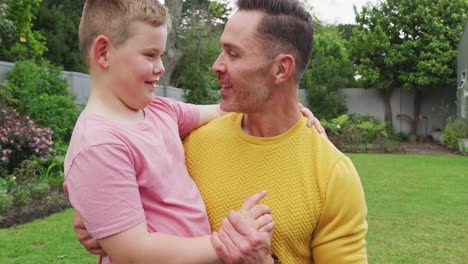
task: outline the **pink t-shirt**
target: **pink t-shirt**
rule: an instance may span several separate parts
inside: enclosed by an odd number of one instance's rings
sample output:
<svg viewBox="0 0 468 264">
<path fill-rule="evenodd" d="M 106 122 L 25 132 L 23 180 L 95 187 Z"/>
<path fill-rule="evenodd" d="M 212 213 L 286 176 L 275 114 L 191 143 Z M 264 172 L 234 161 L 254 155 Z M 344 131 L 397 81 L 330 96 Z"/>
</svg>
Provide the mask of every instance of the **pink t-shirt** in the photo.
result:
<svg viewBox="0 0 468 264">
<path fill-rule="evenodd" d="M 126 230 L 146 220 L 149 231 L 170 234 L 182 237 L 193 237 L 211 234 L 205 206 L 197 187 L 187 172 L 181 139 L 195 128 L 199 118 L 199 113 L 195 106 L 178 102 L 172 99 L 156 97 L 152 103 L 144 109 L 145 119 L 132 127 L 120 125 L 96 115 L 82 113 L 75 126 L 65 161 L 65 180 L 68 186 L 70 202 L 83 219 L 85 225 L 92 236 L 97 239 L 103 238 Z M 102 258 L 100 263 L 112 263 L 108 258 Z"/>
</svg>

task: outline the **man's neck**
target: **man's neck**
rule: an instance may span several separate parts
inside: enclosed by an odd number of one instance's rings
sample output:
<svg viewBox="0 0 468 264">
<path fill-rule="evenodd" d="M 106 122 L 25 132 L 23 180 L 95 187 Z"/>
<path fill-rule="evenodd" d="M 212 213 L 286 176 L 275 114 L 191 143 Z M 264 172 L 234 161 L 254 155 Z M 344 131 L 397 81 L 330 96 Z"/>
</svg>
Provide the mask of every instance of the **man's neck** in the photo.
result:
<svg viewBox="0 0 468 264">
<path fill-rule="evenodd" d="M 282 97 L 280 102 L 272 100 L 259 111 L 251 113 L 244 113 L 242 124 L 242 128 L 247 134 L 258 137 L 272 137 L 280 135 L 287 131 L 297 123 L 301 116 L 298 107 L 296 98 L 292 96 L 289 98 Z"/>
</svg>

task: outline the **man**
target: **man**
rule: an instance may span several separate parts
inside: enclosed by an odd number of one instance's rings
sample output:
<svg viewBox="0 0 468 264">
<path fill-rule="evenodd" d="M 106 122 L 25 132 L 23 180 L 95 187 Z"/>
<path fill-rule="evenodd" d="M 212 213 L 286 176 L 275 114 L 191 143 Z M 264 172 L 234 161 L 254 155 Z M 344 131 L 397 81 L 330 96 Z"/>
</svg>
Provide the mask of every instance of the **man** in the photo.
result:
<svg viewBox="0 0 468 264">
<path fill-rule="evenodd" d="M 308 63 L 312 50 L 312 23 L 310 15 L 297 0 L 237 0 L 239 9 L 228 21 L 221 38 L 222 51 L 212 67 L 219 77 L 222 98 L 221 109 L 228 112 L 238 112 L 213 121 L 190 134 L 184 143 L 188 170 L 201 192 L 206 205 L 212 230 L 218 230 L 223 219 L 230 208 L 239 208 L 243 197 L 257 189 L 266 189 L 270 194 L 262 201 L 271 208 L 276 225 L 273 235 L 272 251 L 282 263 L 367 263 L 365 235 L 367 231 L 366 215 L 367 211 L 363 192 L 359 177 L 351 161 L 315 130 L 307 127 L 297 108 L 297 95 L 299 80 Z M 230 235 L 221 230 L 214 238 L 218 253 L 227 255 L 240 250 L 246 237 Z M 223 221 L 222 228 L 229 231 L 229 221 Z"/>
<path fill-rule="evenodd" d="M 313 129 L 307 128 L 297 108 L 297 92 L 299 81 L 308 63 L 312 50 L 313 36 L 311 16 L 297 0 L 237 0 L 239 10 L 229 19 L 221 39 L 222 51 L 212 68 L 219 76 L 222 99 L 221 107 L 223 111 L 238 112 L 214 121 L 192 133 L 185 141 L 187 166 L 205 201 L 212 230 L 221 230 L 213 235 L 212 241 L 218 254 L 233 262 L 246 256 L 255 256 L 249 231 L 239 229 L 241 219 L 231 212 L 227 219 L 223 219 L 230 208 L 239 208 L 243 197 L 259 189 L 266 189 L 270 194 L 263 200 L 271 209 L 276 225 L 270 250 L 283 263 L 367 263 L 365 235 L 367 231 L 366 215 L 367 211 L 362 187 L 357 173 L 351 161 L 327 140 Z"/>
</svg>

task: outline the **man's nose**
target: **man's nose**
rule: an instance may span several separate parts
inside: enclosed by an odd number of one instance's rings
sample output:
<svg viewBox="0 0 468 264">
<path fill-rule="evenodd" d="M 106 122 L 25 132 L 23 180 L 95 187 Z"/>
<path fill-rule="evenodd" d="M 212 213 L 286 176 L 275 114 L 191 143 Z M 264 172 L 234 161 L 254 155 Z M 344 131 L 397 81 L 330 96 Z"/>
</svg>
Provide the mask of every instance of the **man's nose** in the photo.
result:
<svg viewBox="0 0 468 264">
<path fill-rule="evenodd" d="M 222 73 L 226 72 L 226 66 L 223 61 L 222 59 L 222 55 L 221 53 L 215 61 L 212 67 L 212 72 L 217 73 Z"/>
</svg>

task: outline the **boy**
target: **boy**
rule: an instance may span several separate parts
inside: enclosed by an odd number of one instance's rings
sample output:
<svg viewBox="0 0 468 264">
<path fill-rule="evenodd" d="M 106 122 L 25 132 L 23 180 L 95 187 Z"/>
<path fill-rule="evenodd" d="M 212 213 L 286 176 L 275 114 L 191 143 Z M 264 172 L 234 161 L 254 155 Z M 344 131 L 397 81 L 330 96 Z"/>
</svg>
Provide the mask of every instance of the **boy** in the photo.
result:
<svg viewBox="0 0 468 264">
<path fill-rule="evenodd" d="M 185 165 L 181 140 L 193 129 L 222 114 L 217 106 L 196 106 L 177 102 L 171 99 L 154 97 L 155 86 L 164 71 L 161 58 L 164 52 L 170 18 L 166 8 L 155 0 L 88 0 L 85 4 L 80 25 L 80 49 L 91 76 L 92 92 L 87 104 L 76 124 L 65 161 L 65 179 L 71 203 L 93 237 L 97 239 L 109 256 L 101 257 L 100 263 L 221 263 L 210 242 L 210 229 L 203 202 L 196 186 L 189 177 Z M 249 222 L 269 240 L 274 225 L 268 207 L 256 204 L 266 193 L 261 192 L 248 200 L 242 209 L 244 214 L 256 220 Z"/>
</svg>

